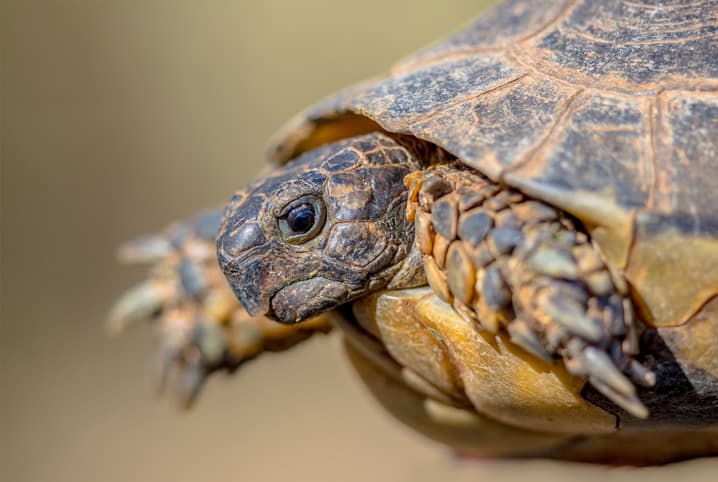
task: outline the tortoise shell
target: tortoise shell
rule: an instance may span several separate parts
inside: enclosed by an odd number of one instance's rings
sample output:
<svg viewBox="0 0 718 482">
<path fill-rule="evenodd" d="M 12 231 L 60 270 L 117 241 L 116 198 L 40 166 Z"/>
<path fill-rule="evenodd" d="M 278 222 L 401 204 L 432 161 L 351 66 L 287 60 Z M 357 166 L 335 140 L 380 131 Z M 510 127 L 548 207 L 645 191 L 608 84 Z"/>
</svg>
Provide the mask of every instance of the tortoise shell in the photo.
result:
<svg viewBox="0 0 718 482">
<path fill-rule="evenodd" d="M 504 3 L 451 37 L 398 63 L 386 77 L 361 83 L 317 104 L 290 122 L 270 148 L 270 159 L 282 163 L 318 145 L 378 129 L 410 135 L 434 143 L 493 180 L 558 207 L 580 219 L 616 273 L 626 280 L 643 322 L 657 330 L 696 387 L 715 387 L 718 373 L 718 202 L 718 133 L 718 4 L 714 2 L 626 2 L 515 0 Z"/>
</svg>

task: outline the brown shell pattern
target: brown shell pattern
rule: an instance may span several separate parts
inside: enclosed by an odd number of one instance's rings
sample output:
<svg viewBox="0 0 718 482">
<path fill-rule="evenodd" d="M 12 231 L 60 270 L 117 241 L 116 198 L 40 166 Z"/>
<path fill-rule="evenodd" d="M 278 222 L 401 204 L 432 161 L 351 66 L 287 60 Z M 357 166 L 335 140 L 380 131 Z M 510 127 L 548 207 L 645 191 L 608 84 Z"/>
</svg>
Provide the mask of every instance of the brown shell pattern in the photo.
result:
<svg viewBox="0 0 718 482">
<path fill-rule="evenodd" d="M 718 1 L 677 2 L 515 0 L 504 3 L 453 36 L 400 62 L 386 77 L 354 86 L 306 111 L 289 124 L 272 149 L 272 157 L 279 163 L 317 144 L 378 128 L 412 135 L 437 144 L 493 180 L 511 185 L 529 196 L 571 213 L 584 223 L 615 271 L 626 278 L 641 310 L 642 319 L 656 327 L 676 327 L 685 324 L 718 295 L 718 185 L 714 174 L 718 167 Z M 718 366 L 703 363 L 701 368 L 718 374 Z"/>
</svg>

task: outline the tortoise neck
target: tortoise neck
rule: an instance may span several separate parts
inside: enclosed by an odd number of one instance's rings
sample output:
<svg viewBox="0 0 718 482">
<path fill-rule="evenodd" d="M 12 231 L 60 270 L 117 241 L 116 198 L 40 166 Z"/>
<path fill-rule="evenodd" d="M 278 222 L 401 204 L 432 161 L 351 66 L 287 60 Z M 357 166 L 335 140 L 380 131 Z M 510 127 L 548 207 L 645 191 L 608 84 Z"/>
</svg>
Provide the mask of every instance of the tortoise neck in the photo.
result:
<svg viewBox="0 0 718 482">
<path fill-rule="evenodd" d="M 387 289 L 400 289 L 413 288 L 426 285 L 427 281 L 423 264 L 422 255 L 415 242 L 411 244 L 410 251 L 399 265 L 398 270 L 387 285 Z"/>
<path fill-rule="evenodd" d="M 409 151 L 414 159 L 424 168 L 433 165 L 450 162 L 457 158 L 433 143 L 426 141 L 410 135 L 386 132 L 387 136 L 392 138 L 396 142 Z"/>
</svg>

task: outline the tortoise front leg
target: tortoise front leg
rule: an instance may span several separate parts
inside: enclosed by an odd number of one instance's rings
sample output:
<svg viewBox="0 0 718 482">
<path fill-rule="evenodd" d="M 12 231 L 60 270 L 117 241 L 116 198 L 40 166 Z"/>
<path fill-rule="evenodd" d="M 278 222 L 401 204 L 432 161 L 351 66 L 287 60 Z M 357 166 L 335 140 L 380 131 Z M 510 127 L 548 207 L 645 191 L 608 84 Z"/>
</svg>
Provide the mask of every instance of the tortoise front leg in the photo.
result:
<svg viewBox="0 0 718 482">
<path fill-rule="evenodd" d="M 141 237 L 120 248 L 119 257 L 123 263 L 152 263 L 147 279 L 127 291 L 114 305 L 108 318 L 108 328 L 111 333 L 119 333 L 138 321 L 150 320 L 156 324 L 159 333 L 158 370 L 159 387 L 164 388 L 172 371 L 178 370 L 177 387 L 181 402 L 187 407 L 194 400 L 207 376 L 221 369 L 232 371 L 245 362 L 256 357 L 265 351 L 283 351 L 319 332 L 327 333 L 331 328 L 326 318 L 320 317 L 295 325 L 283 325 L 262 317 L 250 317 L 241 306 L 226 281 L 218 265 L 214 240 L 221 220 L 221 212 L 208 212 L 184 223 L 172 226 L 160 235 Z"/>
<path fill-rule="evenodd" d="M 423 256 L 427 278 L 434 291 L 468 321 L 494 333 L 505 328 L 512 341 L 538 357 L 549 361 L 561 357 L 569 372 L 584 377 L 600 392 L 635 416 L 645 418 L 649 413 L 637 396 L 634 383 L 652 387 L 656 376 L 632 358 L 639 352 L 632 305 L 620 281 L 614 278 L 599 253 L 586 236 L 569 217 L 542 203 L 527 199 L 519 192 L 501 187 L 458 164 L 447 164 L 408 176 L 410 195 L 407 214 L 415 222 L 417 244 Z"/>
</svg>

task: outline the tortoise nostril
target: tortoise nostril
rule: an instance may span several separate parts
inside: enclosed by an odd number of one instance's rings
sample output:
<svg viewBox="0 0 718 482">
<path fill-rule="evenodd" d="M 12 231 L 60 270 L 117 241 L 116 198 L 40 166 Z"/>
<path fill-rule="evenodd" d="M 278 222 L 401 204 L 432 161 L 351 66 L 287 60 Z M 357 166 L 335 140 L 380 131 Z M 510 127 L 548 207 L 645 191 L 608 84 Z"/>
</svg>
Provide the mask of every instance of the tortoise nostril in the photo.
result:
<svg viewBox="0 0 718 482">
<path fill-rule="evenodd" d="M 245 224 L 239 228 L 223 235 L 220 240 L 220 247 L 226 254 L 233 257 L 237 257 L 250 248 L 260 245 L 265 242 L 264 232 L 258 224 L 252 222 Z"/>
</svg>

